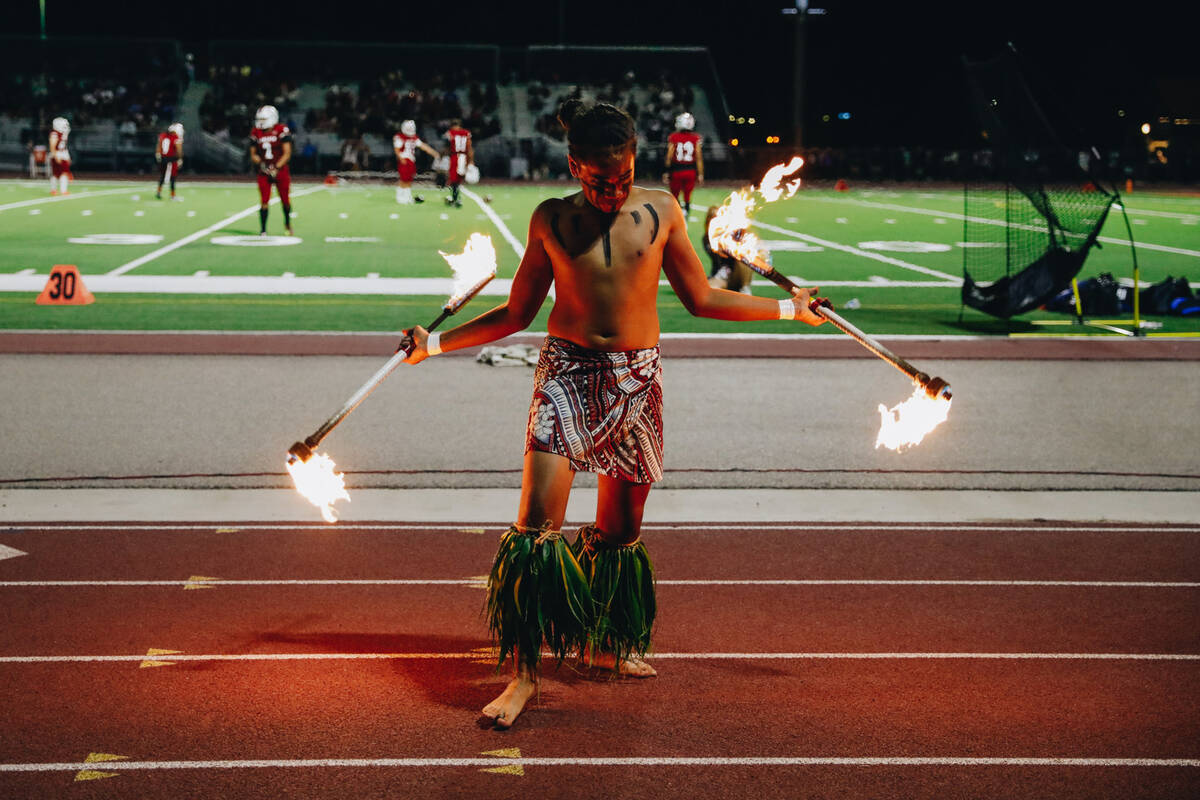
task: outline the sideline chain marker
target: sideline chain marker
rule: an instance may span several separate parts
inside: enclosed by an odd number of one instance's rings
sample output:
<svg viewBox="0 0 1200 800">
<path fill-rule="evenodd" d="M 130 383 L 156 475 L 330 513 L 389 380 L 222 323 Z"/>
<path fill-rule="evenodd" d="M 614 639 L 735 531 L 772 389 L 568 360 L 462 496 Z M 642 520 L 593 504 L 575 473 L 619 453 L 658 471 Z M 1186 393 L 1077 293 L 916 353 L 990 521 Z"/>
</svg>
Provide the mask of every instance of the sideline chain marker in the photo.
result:
<svg viewBox="0 0 1200 800">
<path fill-rule="evenodd" d="M 36 303 L 42 305 L 87 305 L 95 302 L 95 296 L 86 288 L 76 265 L 59 265 L 52 266 L 48 281 L 43 290 L 36 299 Z"/>
</svg>

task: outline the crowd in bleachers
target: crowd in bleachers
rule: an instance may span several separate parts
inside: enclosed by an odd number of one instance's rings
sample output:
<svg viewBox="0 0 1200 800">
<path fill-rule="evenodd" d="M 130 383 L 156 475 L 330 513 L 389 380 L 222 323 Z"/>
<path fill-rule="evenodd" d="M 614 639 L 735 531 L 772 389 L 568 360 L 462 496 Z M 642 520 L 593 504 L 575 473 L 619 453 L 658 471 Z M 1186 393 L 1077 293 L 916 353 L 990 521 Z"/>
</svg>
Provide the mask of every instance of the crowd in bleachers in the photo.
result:
<svg viewBox="0 0 1200 800">
<path fill-rule="evenodd" d="M 116 126 L 124 133 L 134 134 L 147 131 L 157 131 L 174 121 L 181 88 L 181 75 L 171 72 L 153 72 L 126 70 L 115 64 L 111 73 L 100 77 L 70 77 L 70 71 L 28 73 L 12 72 L 0 77 L 0 94 L 3 98 L 3 110 L 9 117 L 29 119 L 33 128 L 48 128 L 50 119 L 56 116 L 68 117 L 76 129 L 97 125 Z"/>
<path fill-rule="evenodd" d="M 346 141 L 370 134 L 390 140 L 403 120 L 414 119 L 425 136 L 447 129 L 452 119 L 460 119 L 477 140 L 500 133 L 497 87 L 492 83 L 472 79 L 467 70 L 445 73 L 436 71 L 411 79 L 399 68 L 359 81 L 313 80 L 325 86 L 323 105 L 299 106 L 299 85 L 271 66 L 215 65 L 210 69 L 211 90 L 205 98 L 201 111 L 203 129 L 235 142 L 247 136 L 256 107 L 267 103 L 277 106 L 284 121 L 298 133 L 332 134 Z"/>
<path fill-rule="evenodd" d="M 653 81 L 640 84 L 634 71 L 627 71 L 618 80 L 599 84 L 576 84 L 564 90 L 554 91 L 548 86 L 536 80 L 529 83 L 527 90 L 528 110 L 535 115 L 535 130 L 558 140 L 564 139 L 564 133 L 556 118 L 557 111 L 562 102 L 572 97 L 611 103 L 627 111 L 636 120 L 640 145 L 663 145 L 668 135 L 674 130 L 674 120 L 679 113 L 692 110 L 695 100 L 693 88 L 665 70 Z"/>
<path fill-rule="evenodd" d="M 266 104 L 275 105 L 284 120 L 297 108 L 298 85 L 287 77 L 287 70 L 273 64 L 255 65 L 211 65 L 208 71 L 208 81 L 212 87 L 206 94 L 200 106 L 201 125 L 203 129 L 223 140 L 240 143 L 248 136 L 256 108 Z"/>
</svg>

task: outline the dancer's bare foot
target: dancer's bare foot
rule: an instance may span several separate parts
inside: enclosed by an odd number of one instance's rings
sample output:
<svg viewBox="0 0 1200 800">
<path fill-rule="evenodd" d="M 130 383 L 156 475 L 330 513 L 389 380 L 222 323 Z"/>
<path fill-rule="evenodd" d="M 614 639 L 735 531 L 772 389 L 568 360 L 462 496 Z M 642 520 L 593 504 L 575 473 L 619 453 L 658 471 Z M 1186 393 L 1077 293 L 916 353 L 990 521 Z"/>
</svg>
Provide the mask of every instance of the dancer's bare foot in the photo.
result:
<svg viewBox="0 0 1200 800">
<path fill-rule="evenodd" d="M 627 677 L 644 678 L 657 676 L 657 671 L 645 661 L 635 656 L 631 656 L 622 660 L 616 670 L 619 675 Z M 601 653 L 585 653 L 580 660 L 586 666 L 601 669 L 613 670 L 616 658 L 613 653 L 599 652 Z"/>
<path fill-rule="evenodd" d="M 492 719 L 496 727 L 502 729 L 510 728 L 522 711 L 528 701 L 537 692 L 537 681 L 526 675 L 519 675 L 511 681 L 503 692 L 494 700 L 482 709 L 483 716 Z"/>
</svg>

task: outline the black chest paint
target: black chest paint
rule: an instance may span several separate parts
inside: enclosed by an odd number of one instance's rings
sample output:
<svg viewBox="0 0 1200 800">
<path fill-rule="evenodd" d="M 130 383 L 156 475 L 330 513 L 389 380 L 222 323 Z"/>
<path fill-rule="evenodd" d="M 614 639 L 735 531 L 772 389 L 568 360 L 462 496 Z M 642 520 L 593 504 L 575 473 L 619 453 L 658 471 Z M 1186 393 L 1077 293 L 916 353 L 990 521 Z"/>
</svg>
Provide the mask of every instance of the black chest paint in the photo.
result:
<svg viewBox="0 0 1200 800">
<path fill-rule="evenodd" d="M 611 231 L 621 214 L 605 215 L 586 214 L 582 212 L 556 212 L 551 215 L 550 222 L 551 231 L 559 245 L 572 258 L 590 250 L 598 237 L 601 242 L 606 267 L 612 267 L 612 252 Z M 661 226 L 657 212 L 650 203 L 644 203 L 641 208 L 650 215 L 649 245 L 656 241 Z M 629 212 L 635 227 L 640 227 L 643 221 L 640 209 L 634 209 Z M 570 228 L 569 240 L 564 234 L 564 225 Z M 637 252 L 639 257 L 645 252 L 640 247 Z"/>
</svg>

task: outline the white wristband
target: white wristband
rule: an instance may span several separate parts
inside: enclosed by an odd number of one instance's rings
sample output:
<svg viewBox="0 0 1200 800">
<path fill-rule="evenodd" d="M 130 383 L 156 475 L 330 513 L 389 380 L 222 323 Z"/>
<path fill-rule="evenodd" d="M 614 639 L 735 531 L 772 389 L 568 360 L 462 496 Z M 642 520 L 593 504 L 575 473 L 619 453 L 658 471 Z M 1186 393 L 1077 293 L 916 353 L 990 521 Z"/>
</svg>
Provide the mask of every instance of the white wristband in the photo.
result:
<svg viewBox="0 0 1200 800">
<path fill-rule="evenodd" d="M 440 332 L 434 332 L 429 335 L 426 345 L 427 355 L 430 356 L 435 356 L 443 352 L 440 343 Z"/>
<path fill-rule="evenodd" d="M 795 319 L 795 305 L 791 299 L 783 299 L 779 301 L 779 319 Z"/>
</svg>

